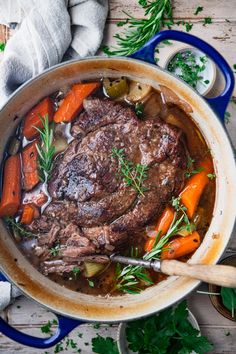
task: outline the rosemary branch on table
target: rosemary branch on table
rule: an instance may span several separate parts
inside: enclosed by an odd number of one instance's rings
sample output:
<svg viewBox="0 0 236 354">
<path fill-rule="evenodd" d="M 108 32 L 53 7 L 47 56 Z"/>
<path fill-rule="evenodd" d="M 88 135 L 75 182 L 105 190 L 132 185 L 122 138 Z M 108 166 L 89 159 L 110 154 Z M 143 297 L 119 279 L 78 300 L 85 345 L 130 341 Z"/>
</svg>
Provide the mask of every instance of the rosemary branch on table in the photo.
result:
<svg viewBox="0 0 236 354">
<path fill-rule="evenodd" d="M 47 182 L 50 176 L 51 170 L 52 172 L 53 163 L 53 159 L 55 152 L 55 147 L 53 144 L 53 128 L 49 123 L 48 116 L 46 113 L 45 117 L 40 117 L 41 120 L 43 125 L 43 128 L 39 128 L 35 127 L 38 131 L 39 132 L 41 141 L 40 144 L 36 144 L 36 147 L 39 155 L 38 158 L 38 165 L 40 178 L 42 182 Z"/>
<path fill-rule="evenodd" d="M 120 174 L 123 178 L 126 183 L 127 186 L 131 186 L 138 194 L 143 195 L 144 195 L 144 193 L 147 189 L 143 187 L 143 182 L 146 180 L 147 176 L 148 166 L 140 164 L 135 165 L 133 162 L 126 159 L 124 153 L 124 149 L 120 149 L 112 148 L 112 156 L 118 160 L 120 169 Z"/>
<path fill-rule="evenodd" d="M 137 19 L 130 15 L 125 13 L 129 18 L 125 21 L 118 22 L 118 26 L 123 26 L 127 24 L 128 28 L 120 34 L 115 34 L 114 37 L 117 42 L 117 46 L 110 49 L 107 47 L 103 48 L 104 53 L 110 56 L 114 55 L 125 56 L 129 55 L 133 53 L 139 49 L 155 34 L 161 29 L 163 25 L 168 25 L 173 24 L 172 13 L 172 9 L 171 0 L 157 0 L 153 1 L 143 0 L 138 0 L 139 4 L 144 8 L 146 18 L 142 19 Z"/>
</svg>

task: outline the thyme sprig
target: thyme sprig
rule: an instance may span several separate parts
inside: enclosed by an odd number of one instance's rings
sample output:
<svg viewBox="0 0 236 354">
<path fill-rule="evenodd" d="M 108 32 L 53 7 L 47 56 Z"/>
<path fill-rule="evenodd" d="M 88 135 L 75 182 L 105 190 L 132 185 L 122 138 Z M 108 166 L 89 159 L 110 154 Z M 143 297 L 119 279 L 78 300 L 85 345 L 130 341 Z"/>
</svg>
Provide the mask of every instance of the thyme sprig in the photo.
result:
<svg viewBox="0 0 236 354">
<path fill-rule="evenodd" d="M 116 271 L 116 283 L 115 288 L 120 291 L 127 293 L 134 294 L 140 293 L 141 289 L 139 285 L 141 280 L 147 283 L 148 286 L 154 284 L 147 274 L 144 268 L 140 266 L 135 266 L 129 265 L 122 268 L 121 264 L 117 264 Z M 177 217 L 177 213 L 175 213 L 174 219 L 168 231 L 164 236 L 160 237 L 161 233 L 160 232 L 157 234 L 156 241 L 153 248 L 150 252 L 145 253 L 143 257 L 144 260 L 151 260 L 160 259 L 161 251 L 165 250 L 165 246 L 168 242 L 170 238 L 174 236 L 183 229 L 187 229 L 191 224 L 186 216 L 185 210 L 182 210 L 182 206 L 178 203 L 178 211 L 182 211 L 182 215 L 179 217 Z M 189 224 L 186 224 L 187 219 Z"/>
<path fill-rule="evenodd" d="M 8 226 L 12 228 L 12 231 L 22 237 L 36 237 L 34 236 L 36 235 L 29 231 L 27 231 L 21 223 L 16 221 L 13 217 L 6 217 L 4 218 Z"/>
<path fill-rule="evenodd" d="M 144 195 L 144 193 L 147 189 L 143 187 L 143 182 L 146 180 L 147 176 L 148 166 L 140 164 L 135 165 L 133 162 L 126 159 L 124 153 L 124 149 L 120 149 L 112 148 L 112 157 L 116 158 L 118 160 L 120 168 L 120 173 L 126 183 L 127 186 L 131 186 L 138 194 L 143 195 Z"/>
<path fill-rule="evenodd" d="M 137 19 L 130 15 L 124 12 L 128 16 L 127 20 L 119 22 L 117 25 L 120 27 L 127 24 L 128 28 L 120 34 L 115 34 L 114 37 L 117 42 L 117 46 L 109 48 L 108 47 L 102 48 L 106 55 L 115 55 L 126 56 L 132 54 L 143 46 L 155 33 L 159 32 L 163 25 L 171 26 L 169 25 L 173 24 L 171 0 L 159 0 L 153 1 L 143 0 L 139 0 L 139 4 L 144 8 L 146 18 L 142 19 Z"/>
<path fill-rule="evenodd" d="M 48 115 L 46 114 L 44 118 L 40 116 L 41 122 L 42 120 L 43 127 L 42 129 L 35 127 L 35 129 L 37 129 L 40 134 L 40 138 L 41 140 L 40 144 L 36 144 L 36 147 L 39 155 L 38 158 L 38 165 L 40 178 L 42 182 L 47 182 L 50 177 L 50 174 L 52 170 L 53 164 L 53 159 L 55 152 L 55 147 L 53 144 L 53 127 L 49 125 Z"/>
<path fill-rule="evenodd" d="M 59 252 L 60 252 L 61 246 L 62 245 L 58 244 L 54 247 L 51 247 L 49 250 L 51 255 L 54 257 L 58 256 Z"/>
</svg>

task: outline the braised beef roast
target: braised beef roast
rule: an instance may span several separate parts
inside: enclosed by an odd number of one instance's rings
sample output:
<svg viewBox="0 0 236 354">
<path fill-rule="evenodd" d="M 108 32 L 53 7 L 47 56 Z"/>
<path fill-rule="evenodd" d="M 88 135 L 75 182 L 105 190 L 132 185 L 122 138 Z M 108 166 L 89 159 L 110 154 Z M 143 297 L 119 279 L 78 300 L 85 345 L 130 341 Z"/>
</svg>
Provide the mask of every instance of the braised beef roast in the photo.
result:
<svg viewBox="0 0 236 354">
<path fill-rule="evenodd" d="M 131 235 L 144 226 L 156 219 L 172 196 L 177 195 L 183 186 L 186 166 L 186 151 L 182 132 L 177 128 L 164 122 L 160 119 L 138 119 L 133 109 L 120 103 L 103 98 L 89 97 L 83 102 L 84 110 L 74 122 L 71 131 L 74 139 L 63 154 L 57 158 L 48 187 L 52 200 L 40 218 L 36 220 L 29 226 L 32 231 L 38 234 L 38 243 L 34 252 L 44 260 L 43 268 L 45 273 L 56 272 L 70 272 L 74 265 L 85 258 L 98 257 L 97 261 L 103 262 L 104 258 L 99 255 L 109 254 L 123 245 Z M 142 195 L 137 193 L 131 186 L 127 186 L 120 172 L 120 167 L 118 159 L 112 156 L 112 148 L 122 149 L 126 159 L 134 163 L 148 166 L 147 177 L 143 184 L 145 191 Z M 50 262 L 51 256 L 48 248 L 60 244 L 58 259 Z"/>
</svg>

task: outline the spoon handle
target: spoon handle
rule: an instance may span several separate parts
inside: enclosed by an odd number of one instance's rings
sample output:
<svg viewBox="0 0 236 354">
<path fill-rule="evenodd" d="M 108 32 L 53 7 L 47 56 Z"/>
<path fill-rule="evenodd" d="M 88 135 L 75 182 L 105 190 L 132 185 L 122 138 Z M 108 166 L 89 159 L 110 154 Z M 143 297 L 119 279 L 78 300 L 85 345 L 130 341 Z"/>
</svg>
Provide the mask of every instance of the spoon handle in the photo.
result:
<svg viewBox="0 0 236 354">
<path fill-rule="evenodd" d="M 195 264 L 191 264 L 185 263 L 175 260 L 163 260 L 160 265 L 160 269 L 164 274 L 171 275 L 185 276 L 200 280 L 208 283 L 226 287 L 236 288 L 236 267 L 224 265 L 213 265 Z"/>
</svg>

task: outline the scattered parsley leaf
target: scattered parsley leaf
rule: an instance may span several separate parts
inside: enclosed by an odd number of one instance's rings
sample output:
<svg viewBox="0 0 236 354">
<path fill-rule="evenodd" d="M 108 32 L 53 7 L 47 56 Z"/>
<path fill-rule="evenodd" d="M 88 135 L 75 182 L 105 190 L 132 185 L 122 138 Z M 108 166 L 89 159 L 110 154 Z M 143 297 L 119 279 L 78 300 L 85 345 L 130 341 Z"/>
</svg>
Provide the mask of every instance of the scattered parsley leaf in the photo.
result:
<svg viewBox="0 0 236 354">
<path fill-rule="evenodd" d="M 50 253 L 53 257 L 56 257 L 59 253 L 61 247 L 60 244 L 57 244 L 56 246 L 49 249 Z"/>
<path fill-rule="evenodd" d="M 92 339 L 92 349 L 94 353 L 101 354 L 107 353 L 112 354 L 119 354 L 118 352 L 118 348 L 116 342 L 110 337 L 108 337 L 104 338 L 99 335 L 98 336 Z"/>
<path fill-rule="evenodd" d="M 224 122 L 225 124 L 229 124 L 231 115 L 230 112 L 226 111 L 224 117 Z"/>
<path fill-rule="evenodd" d="M 233 68 L 235 73 L 236 73 L 236 64 L 233 64 Z"/>
<path fill-rule="evenodd" d="M 172 42 L 168 40 L 166 40 L 162 41 L 163 44 L 168 45 L 173 45 L 173 42 Z"/>
<path fill-rule="evenodd" d="M 236 97 L 232 96 L 230 100 L 230 102 L 234 103 L 235 105 L 236 103 Z"/>
<path fill-rule="evenodd" d="M 204 169 L 200 167 L 195 169 L 194 169 L 185 173 L 186 178 L 190 178 L 191 176 L 199 173 L 203 171 Z"/>
<path fill-rule="evenodd" d="M 6 43 L 2 42 L 0 42 L 0 52 L 3 52 L 5 49 Z"/>
<path fill-rule="evenodd" d="M 144 105 L 141 103 L 137 103 L 135 106 L 135 112 L 137 117 L 140 118 L 142 117 L 144 109 Z"/>
<path fill-rule="evenodd" d="M 52 333 L 51 329 L 52 325 L 58 325 L 58 324 L 57 320 L 53 319 L 54 320 L 49 320 L 46 324 L 40 327 L 42 333 Z"/>
<path fill-rule="evenodd" d="M 204 21 L 203 26 L 207 26 L 205 25 L 210 24 L 212 23 L 212 18 L 211 17 L 208 17 L 204 18 Z"/>
<path fill-rule="evenodd" d="M 123 21 L 119 21 L 116 25 L 118 26 L 116 27 L 122 27 L 127 24 L 128 20 L 127 19 Z"/>
<path fill-rule="evenodd" d="M 208 175 L 207 173 L 207 177 L 211 180 L 213 180 L 215 177 L 216 179 L 216 177 L 215 173 L 209 173 Z"/>
<path fill-rule="evenodd" d="M 100 323 L 94 323 L 93 326 L 94 329 L 99 329 L 101 325 Z"/>
<path fill-rule="evenodd" d="M 194 15 L 199 15 L 197 14 L 203 11 L 203 7 L 202 6 L 198 6 L 194 13 Z"/>
<path fill-rule="evenodd" d="M 72 270 L 73 273 L 75 277 L 76 278 L 79 273 L 80 275 L 81 269 L 75 266 Z"/>
<path fill-rule="evenodd" d="M 204 80 L 205 85 L 206 84 L 209 84 L 211 82 L 208 80 Z"/>
<path fill-rule="evenodd" d="M 88 283 L 90 287 L 94 287 L 94 282 L 91 280 L 87 279 L 88 281 Z"/>
<path fill-rule="evenodd" d="M 56 354 L 62 351 L 64 351 L 63 342 L 62 341 L 58 343 L 57 343 L 55 347 L 54 352 Z"/>
<path fill-rule="evenodd" d="M 184 22 L 186 23 L 184 24 L 187 32 L 190 32 L 193 26 L 193 23 L 188 22 Z"/>
</svg>

